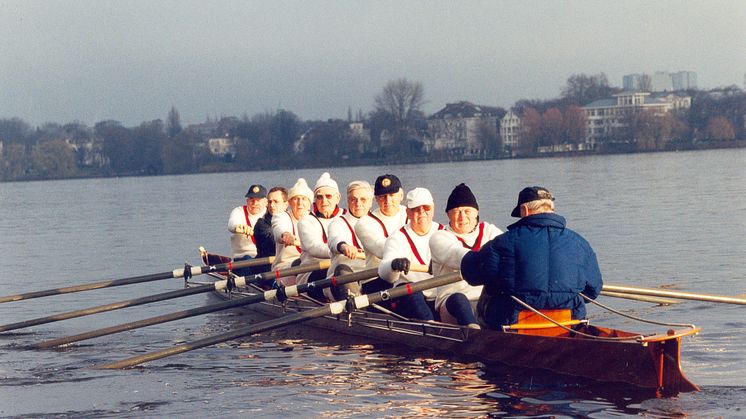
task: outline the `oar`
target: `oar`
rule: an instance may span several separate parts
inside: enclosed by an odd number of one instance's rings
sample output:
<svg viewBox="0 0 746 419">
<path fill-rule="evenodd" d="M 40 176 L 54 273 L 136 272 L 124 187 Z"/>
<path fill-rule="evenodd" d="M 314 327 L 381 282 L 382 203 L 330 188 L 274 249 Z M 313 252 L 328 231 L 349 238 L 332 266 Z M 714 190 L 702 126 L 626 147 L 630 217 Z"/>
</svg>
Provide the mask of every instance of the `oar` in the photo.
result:
<svg viewBox="0 0 746 419">
<path fill-rule="evenodd" d="M 244 278 L 242 282 L 236 281 L 236 286 L 243 286 L 249 284 L 253 284 L 271 280 L 276 280 L 282 277 L 295 275 L 315 270 L 324 270 L 329 268 L 330 264 L 330 259 L 324 259 L 312 263 L 289 268 L 282 270 L 269 271 Z M 310 266 L 315 268 L 309 270 L 305 268 Z"/>
<path fill-rule="evenodd" d="M 316 308 L 299 312 L 263 322 L 258 323 L 229 332 L 213 336 L 159 351 L 153 352 L 112 363 L 97 365 L 92 368 L 99 369 L 115 369 L 126 368 L 170 356 L 254 334 L 329 315 L 341 314 L 345 311 L 348 301 L 338 301 Z M 383 291 L 357 297 L 352 300 L 353 309 L 360 309 L 384 300 L 399 298 L 406 295 L 456 282 L 462 279 L 459 272 L 454 272 Z"/>
<path fill-rule="evenodd" d="M 28 346 L 29 349 L 47 349 L 62 345 L 112 334 L 200 315 L 272 300 L 282 293 L 288 298 L 306 292 L 312 288 L 322 289 L 334 285 L 341 285 L 367 279 L 377 275 L 377 268 L 372 268 L 366 270 L 337 277 L 332 277 L 310 283 L 270 290 L 264 292 L 260 294 L 230 300 L 205 306 L 181 311 L 100 329 L 75 335 L 44 341 Z"/>
<path fill-rule="evenodd" d="M 622 286 L 608 285 L 604 285 L 602 289 L 604 291 L 638 295 L 645 295 L 659 297 L 665 297 L 679 299 L 722 303 L 742 305 L 746 305 L 746 299 L 741 298 L 717 295 L 670 291 L 638 287 Z"/>
<path fill-rule="evenodd" d="M 601 291 L 601 295 L 609 297 L 625 299 L 646 302 L 663 305 L 669 305 L 678 304 L 679 301 L 671 299 L 666 298 L 662 298 L 632 294 L 605 291 Z"/>
<path fill-rule="evenodd" d="M 117 302 L 38 318 L 4 325 L 0 325 L 0 332 L 4 332 L 38 325 L 110 311 L 130 307 L 207 292 L 224 289 L 228 286 L 228 280 L 222 280 L 209 285 L 197 286 L 144 297 Z M 302 273 L 328 268 L 328 264 L 323 261 L 306 265 L 275 271 L 255 275 L 255 278 L 265 275 L 272 277 L 277 275 L 281 276 L 296 275 Z M 245 285 L 248 281 L 245 277 L 238 277 L 233 279 L 235 285 L 240 287 Z"/>
<path fill-rule="evenodd" d="M 206 273 L 223 271 L 267 264 L 273 261 L 274 257 L 256 259 L 212 265 L 198 266 L 187 266 L 166 272 L 98 282 L 32 292 L 10 296 L 0 297 L 0 303 L 30 299 L 77 292 L 153 281 L 172 278 L 176 278 L 189 277 Z"/>
</svg>

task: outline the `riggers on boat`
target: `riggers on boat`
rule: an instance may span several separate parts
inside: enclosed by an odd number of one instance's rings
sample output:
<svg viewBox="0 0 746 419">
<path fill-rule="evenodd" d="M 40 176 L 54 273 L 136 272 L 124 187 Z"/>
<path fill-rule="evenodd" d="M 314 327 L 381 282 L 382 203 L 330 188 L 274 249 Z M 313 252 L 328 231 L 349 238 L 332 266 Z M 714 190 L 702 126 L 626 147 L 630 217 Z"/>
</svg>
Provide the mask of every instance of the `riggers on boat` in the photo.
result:
<svg viewBox="0 0 746 419">
<path fill-rule="evenodd" d="M 479 330 L 436 322 L 411 321 L 386 312 L 372 310 L 355 310 L 335 316 L 327 316 L 310 320 L 306 324 L 320 329 L 333 331 L 342 335 L 364 338 L 372 343 L 384 342 L 406 347 L 475 359 L 488 365 L 497 363 L 502 365 L 545 370 L 570 376 L 582 377 L 602 382 L 621 383 L 654 390 L 658 395 L 672 395 L 699 390 L 698 386 L 687 379 L 681 370 L 680 351 L 682 337 L 697 334 L 700 330 L 692 325 L 679 325 L 662 333 L 642 334 L 591 325 L 586 321 L 571 320 L 567 310 L 549 310 L 538 313 L 527 310 L 520 315 L 519 322 L 500 331 L 483 329 Z M 246 308 L 267 317 L 279 317 L 295 312 L 317 308 L 321 303 L 301 295 L 282 302 L 274 301 L 250 305 Z M 217 291 L 213 294 L 222 299 L 236 298 L 260 292 L 260 288 Z M 221 257 L 209 254 L 206 263 L 217 263 Z"/>
</svg>

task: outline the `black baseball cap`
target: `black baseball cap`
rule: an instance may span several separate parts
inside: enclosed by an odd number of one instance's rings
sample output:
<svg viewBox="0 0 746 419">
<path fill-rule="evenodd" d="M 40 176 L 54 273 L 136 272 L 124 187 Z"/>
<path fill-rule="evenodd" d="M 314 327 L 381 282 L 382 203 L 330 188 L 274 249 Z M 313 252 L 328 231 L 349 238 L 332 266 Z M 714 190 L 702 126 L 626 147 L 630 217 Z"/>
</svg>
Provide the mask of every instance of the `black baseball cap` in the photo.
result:
<svg viewBox="0 0 746 419">
<path fill-rule="evenodd" d="M 549 199 L 553 201 L 555 199 L 551 193 L 545 188 L 538 186 L 534 186 L 530 187 L 527 187 L 520 191 L 518 198 L 518 202 L 516 206 L 513 210 L 511 214 L 512 217 L 521 217 L 520 212 L 520 206 L 525 203 L 542 199 Z"/>
<path fill-rule="evenodd" d="M 390 194 L 398 192 L 402 187 L 400 180 L 394 175 L 389 174 L 385 174 L 378 177 L 375 182 L 374 191 L 375 196 Z"/>
<path fill-rule="evenodd" d="M 245 195 L 246 198 L 265 198 L 267 195 L 267 191 L 265 187 L 261 185 L 255 184 L 257 185 L 251 185 Z"/>
</svg>

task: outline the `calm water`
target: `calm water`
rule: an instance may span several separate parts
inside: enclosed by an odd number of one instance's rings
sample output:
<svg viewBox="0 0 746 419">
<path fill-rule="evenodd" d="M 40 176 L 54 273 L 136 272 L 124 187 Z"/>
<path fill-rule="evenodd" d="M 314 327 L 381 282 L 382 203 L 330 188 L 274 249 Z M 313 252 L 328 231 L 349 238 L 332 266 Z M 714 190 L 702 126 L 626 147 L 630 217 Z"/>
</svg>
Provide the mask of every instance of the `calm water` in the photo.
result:
<svg viewBox="0 0 746 419">
<path fill-rule="evenodd" d="M 649 394 L 528 371 L 487 369 L 479 363 L 461 364 L 427 354 L 404 354 L 385 348 L 305 338 L 283 331 L 190 352 L 148 364 L 142 369 L 104 372 L 85 368 L 98 363 L 120 359 L 227 330 L 248 321 L 239 313 L 218 313 L 91 340 L 60 351 L 23 351 L 16 346 L 206 304 L 209 298 L 202 295 L 44 325 L 0 336 L 0 416 L 151 416 L 155 417 L 318 416 L 455 416 L 478 415 L 597 417 L 640 415 L 651 416 L 746 417 L 746 315 L 746 307 L 693 302 L 666 307 L 602 297 L 601 302 L 653 319 L 698 324 L 704 331 L 683 344 L 683 369 L 703 391 L 666 399 L 651 399 Z M 444 204 L 452 186 L 463 181 L 470 185 L 479 199 L 482 218 L 503 227 L 514 221 L 508 216 L 520 188 L 534 183 L 548 187 L 557 197 L 558 212 L 594 245 L 607 283 L 616 285 L 667 286 L 686 291 L 734 295 L 746 294 L 746 149 L 722 151 L 336 169 L 331 172 L 340 185 L 359 177 L 370 181 L 383 172 L 397 173 L 407 187 L 424 186 L 434 191 L 437 219 L 445 222 Z M 228 253 L 227 216 L 251 183 L 291 185 L 299 175 L 314 183 L 321 170 L 296 171 L 0 184 L 0 295 L 171 270 L 188 262 L 198 265 L 197 248 L 200 244 L 215 252 Z M 181 288 L 181 282 L 172 280 L 10 303 L 0 304 L 1 324 Z M 590 307 L 591 321 L 637 330 L 645 328 Z"/>
</svg>

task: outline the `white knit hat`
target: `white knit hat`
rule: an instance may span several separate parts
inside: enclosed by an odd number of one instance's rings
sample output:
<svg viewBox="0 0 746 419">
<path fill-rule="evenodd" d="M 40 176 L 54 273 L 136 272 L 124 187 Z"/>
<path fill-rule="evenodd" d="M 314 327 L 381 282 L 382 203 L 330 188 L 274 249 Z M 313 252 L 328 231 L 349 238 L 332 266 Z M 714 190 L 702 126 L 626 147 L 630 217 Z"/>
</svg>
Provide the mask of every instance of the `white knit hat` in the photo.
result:
<svg viewBox="0 0 746 419">
<path fill-rule="evenodd" d="M 289 199 L 295 196 L 303 196 L 308 197 L 309 201 L 313 201 L 313 193 L 308 186 L 306 180 L 303 178 L 299 178 L 296 182 L 294 186 L 289 189 L 288 194 L 288 199 Z"/>
<path fill-rule="evenodd" d="M 406 208 L 411 209 L 424 205 L 434 205 L 434 200 L 429 190 L 424 188 L 415 188 L 407 193 L 406 198 Z"/>
<path fill-rule="evenodd" d="M 338 192 L 340 192 L 336 181 L 333 180 L 328 172 L 324 172 L 321 176 L 317 181 L 315 185 L 314 192 L 319 190 L 320 188 L 325 187 L 331 188 Z"/>
</svg>

